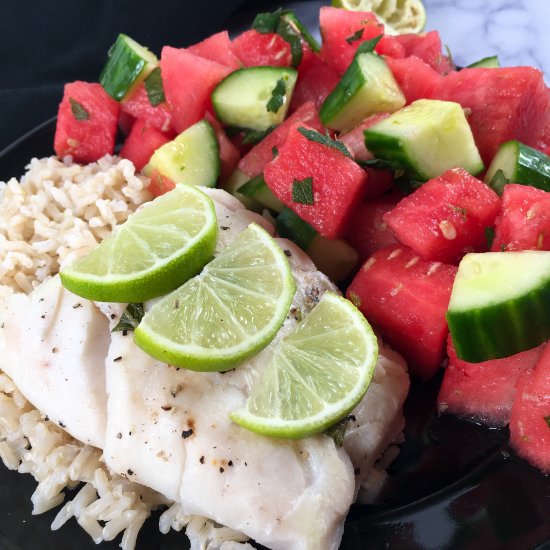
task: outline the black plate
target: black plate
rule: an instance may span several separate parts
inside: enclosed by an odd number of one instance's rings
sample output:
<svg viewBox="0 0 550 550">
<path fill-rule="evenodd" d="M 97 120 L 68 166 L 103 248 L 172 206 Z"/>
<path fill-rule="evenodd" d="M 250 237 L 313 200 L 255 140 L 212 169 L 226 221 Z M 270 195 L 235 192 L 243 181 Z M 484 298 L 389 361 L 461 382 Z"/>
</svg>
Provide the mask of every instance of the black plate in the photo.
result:
<svg viewBox="0 0 550 550">
<path fill-rule="evenodd" d="M 440 377 L 426 384 L 414 384 L 405 406 L 407 424 L 405 431 L 406 442 L 401 446 L 401 453 L 390 469 L 390 480 L 376 505 L 352 507 L 346 525 L 341 550 L 399 549 L 424 550 L 473 550 L 550 548 L 550 476 L 544 476 L 508 451 L 508 429 L 491 430 L 451 416 L 436 417 L 435 404 Z M 30 497 L 36 485 L 31 476 L 18 474 L 0 466 L 0 550 L 65 550 L 97 548 L 75 521 L 71 520 L 60 531 L 50 532 L 50 525 L 58 510 L 32 517 Z M 31 157 L 53 155 L 54 119 L 37 128 L 0 153 L 0 180 L 20 175 Z M 142 527 L 138 541 L 138 550 L 157 548 L 167 550 L 189 548 L 184 534 L 172 532 L 162 536 L 158 531 L 158 514 Z M 299 11 L 317 9 L 319 3 L 296 2 Z M 235 20 L 235 27 L 250 19 L 250 13 L 242 12 Z M 118 548 L 118 540 L 103 544 L 101 548 Z"/>
</svg>

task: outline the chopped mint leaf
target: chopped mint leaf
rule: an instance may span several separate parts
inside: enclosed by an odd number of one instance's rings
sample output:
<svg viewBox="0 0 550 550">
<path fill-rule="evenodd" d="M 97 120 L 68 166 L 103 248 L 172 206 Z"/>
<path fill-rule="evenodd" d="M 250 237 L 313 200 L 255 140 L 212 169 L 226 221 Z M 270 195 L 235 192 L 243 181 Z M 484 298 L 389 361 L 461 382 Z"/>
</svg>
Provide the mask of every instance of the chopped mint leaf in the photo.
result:
<svg viewBox="0 0 550 550">
<path fill-rule="evenodd" d="M 287 21 L 290 26 L 294 29 L 296 33 L 300 34 L 302 39 L 305 41 L 313 52 L 318 53 L 320 50 L 320 46 L 316 39 L 312 35 L 309 31 L 292 10 L 287 10 L 287 12 L 282 14 L 281 18 Z"/>
<path fill-rule="evenodd" d="M 549 428 L 550 428 L 550 415 L 548 416 L 543 417 L 545 421 Z"/>
<path fill-rule="evenodd" d="M 142 303 L 129 303 L 116 326 L 110 332 L 126 331 L 130 330 L 132 331 L 136 329 L 144 315 L 144 307 Z"/>
<path fill-rule="evenodd" d="M 337 423 L 326 430 L 325 429 L 325 434 L 332 437 L 337 447 L 342 447 L 344 442 L 346 432 L 350 423 L 356 421 L 356 417 L 353 415 L 349 415 Z"/>
<path fill-rule="evenodd" d="M 160 67 L 156 67 L 147 77 L 144 82 L 145 87 L 149 101 L 152 106 L 157 106 L 162 103 L 166 102 L 163 86 Z"/>
<path fill-rule="evenodd" d="M 363 27 L 345 39 L 347 43 L 351 45 L 353 42 L 361 39 L 364 31 Z"/>
<path fill-rule="evenodd" d="M 487 242 L 487 246 L 489 250 L 491 249 L 492 245 L 495 235 L 495 229 L 492 227 L 485 227 L 485 237 Z"/>
<path fill-rule="evenodd" d="M 242 133 L 243 139 L 242 143 L 245 145 L 251 144 L 253 145 L 258 143 L 263 140 L 266 136 L 274 130 L 276 126 L 270 126 L 269 128 L 263 131 L 234 127 L 226 127 L 226 133 L 231 137 L 232 137 Z"/>
<path fill-rule="evenodd" d="M 372 159 L 358 162 L 362 167 L 367 168 L 371 168 L 379 170 L 385 170 L 394 172 L 398 176 L 404 172 L 404 168 L 399 162 L 395 161 L 379 159 Z"/>
<path fill-rule="evenodd" d="M 313 177 L 307 177 L 300 181 L 296 179 L 293 181 L 292 192 L 292 202 L 301 204 L 312 205 L 314 204 L 313 186 Z"/>
<path fill-rule="evenodd" d="M 269 13 L 261 13 L 257 14 L 254 20 L 251 28 L 262 34 L 271 33 L 275 33 L 277 30 L 281 16 L 284 12 L 280 7 L 275 12 Z"/>
<path fill-rule="evenodd" d="M 69 99 L 72 113 L 76 120 L 81 121 L 85 120 L 89 120 L 90 116 L 89 112 L 83 107 L 83 105 L 71 97 Z"/>
<path fill-rule="evenodd" d="M 290 45 L 292 59 L 291 63 L 294 68 L 298 67 L 303 57 L 303 53 L 302 36 L 293 24 L 283 17 L 281 19 L 276 32 Z"/>
<path fill-rule="evenodd" d="M 372 39 L 365 41 L 361 44 L 359 46 L 356 51 L 355 56 L 363 53 L 370 53 L 374 52 L 376 46 L 381 39 L 383 35 L 381 34 Z"/>
<path fill-rule="evenodd" d="M 277 147 L 275 146 L 273 146 L 272 149 L 272 154 L 273 158 L 276 158 L 278 156 L 279 152 Z"/>
<path fill-rule="evenodd" d="M 317 131 L 312 129 L 308 129 L 304 127 L 299 127 L 298 130 L 301 134 L 309 140 L 315 142 L 319 143 L 337 150 L 349 158 L 353 158 L 346 146 L 340 141 L 334 140 L 329 137 L 324 135 Z"/>
<path fill-rule="evenodd" d="M 266 106 L 267 111 L 277 113 L 283 105 L 285 101 L 286 91 L 286 84 L 284 78 L 280 78 L 277 82 L 276 85 L 272 91 L 271 97 Z"/>
</svg>

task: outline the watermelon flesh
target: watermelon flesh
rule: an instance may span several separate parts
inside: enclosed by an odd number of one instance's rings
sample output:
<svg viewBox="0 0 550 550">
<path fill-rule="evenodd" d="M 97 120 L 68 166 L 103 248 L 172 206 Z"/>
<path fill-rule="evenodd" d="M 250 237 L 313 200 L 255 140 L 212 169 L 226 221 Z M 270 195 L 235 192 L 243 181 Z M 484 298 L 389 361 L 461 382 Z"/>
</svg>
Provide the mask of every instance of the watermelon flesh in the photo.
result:
<svg viewBox="0 0 550 550">
<path fill-rule="evenodd" d="M 352 215 L 346 235 L 346 239 L 358 253 L 359 257 L 359 262 L 362 264 L 375 252 L 390 245 L 399 244 L 394 234 L 383 219 L 384 214 L 392 210 L 395 206 L 403 197 L 402 193 L 398 192 L 390 193 L 373 200 L 366 200 L 357 207 Z M 370 187 L 370 175 L 367 184 Z"/>
<path fill-rule="evenodd" d="M 240 160 L 240 154 L 237 148 L 227 136 L 220 123 L 214 116 L 207 112 L 205 116 L 206 120 L 211 124 L 216 134 L 218 145 L 220 161 L 220 182 L 223 183 L 230 177 Z"/>
<path fill-rule="evenodd" d="M 358 124 L 356 127 L 349 131 L 340 135 L 338 139 L 344 143 L 352 154 L 355 160 L 366 161 L 374 158 L 372 154 L 367 149 L 365 144 L 364 131 L 374 125 L 388 117 L 390 113 L 378 113 L 368 117 Z"/>
<path fill-rule="evenodd" d="M 213 90 L 220 81 L 231 72 L 231 68 L 193 54 L 185 50 L 166 46 L 162 49 L 160 63 L 166 100 L 172 111 L 172 124 L 176 131 L 180 133 L 203 118 L 206 111 L 211 110 L 211 104 L 210 97 Z"/>
<path fill-rule="evenodd" d="M 470 111 L 468 118 L 479 152 L 487 167 L 502 143 L 514 139 L 533 147 L 537 146 L 539 136 L 546 122 L 546 114 L 550 106 L 550 97 L 541 72 L 531 67 L 513 67 L 509 68 L 473 68 L 451 73 L 441 78 L 431 98 L 457 102 Z"/>
<path fill-rule="evenodd" d="M 413 55 L 413 56 L 401 59 L 386 58 L 386 62 L 405 97 L 407 105 L 421 98 L 431 98 L 442 76 L 421 59 Z"/>
<path fill-rule="evenodd" d="M 550 193 L 527 185 L 506 184 L 502 196 L 502 206 L 501 211 L 496 221 L 495 234 L 491 249 L 493 251 L 550 250 Z"/>
<path fill-rule="evenodd" d="M 121 103 L 121 111 L 137 119 L 140 119 L 147 123 L 148 126 L 153 127 L 174 137 L 175 133 L 172 129 L 172 116 L 170 108 L 166 102 L 161 103 L 155 106 L 151 104 L 144 85 L 142 82 L 131 96 Z"/>
<path fill-rule="evenodd" d="M 544 345 L 506 358 L 493 360 L 477 363 L 470 363 L 462 360 L 457 357 L 450 335 L 447 348 L 449 363 L 446 369 L 438 397 L 438 413 L 448 413 L 474 420 L 490 427 L 502 427 L 509 423 L 518 380 L 523 373 L 533 369 L 542 352 Z"/>
<path fill-rule="evenodd" d="M 274 154 L 274 148 L 278 151 L 282 146 L 286 140 L 290 130 L 296 123 L 302 123 L 318 131 L 322 131 L 322 125 L 320 121 L 316 107 L 312 102 L 307 102 L 298 109 L 281 124 L 270 133 L 259 143 L 252 148 L 240 161 L 238 165 L 240 170 L 252 178 L 261 174 L 267 164 L 273 160 Z"/>
<path fill-rule="evenodd" d="M 245 67 L 258 66 L 290 66 L 292 61 L 291 51 L 288 43 L 276 33 L 268 33 L 262 34 L 254 30 L 248 30 L 236 37 L 231 44 L 231 51 L 240 61 Z"/>
<path fill-rule="evenodd" d="M 344 234 L 350 215 L 354 208 L 363 198 L 366 185 L 366 173 L 353 160 L 334 148 L 310 140 L 298 131 L 299 127 L 313 129 L 299 122 L 290 129 L 287 139 L 279 151 L 279 155 L 265 167 L 264 174 L 265 181 L 277 198 L 290 208 L 324 237 L 339 238 Z M 305 180 L 309 180 L 313 204 L 293 200 L 293 193 L 298 187 L 306 185 Z"/>
<path fill-rule="evenodd" d="M 419 58 L 436 71 L 441 74 L 445 74 L 455 69 L 448 57 L 442 54 L 442 45 L 440 36 L 438 31 L 428 31 L 430 32 L 419 34 L 404 34 L 393 37 L 404 48 L 404 57 L 409 57 L 414 56 Z"/>
<path fill-rule="evenodd" d="M 187 49 L 189 52 L 200 57 L 213 61 L 231 68 L 235 70 L 241 67 L 241 62 L 233 52 L 230 38 L 227 31 L 223 31 L 212 35 L 199 43 L 189 46 Z"/>
<path fill-rule="evenodd" d="M 408 362 L 411 373 L 420 378 L 427 379 L 434 375 L 440 368 L 444 357 L 448 329 L 445 316 L 450 298 L 452 286 L 457 269 L 455 266 L 423 260 L 412 250 L 401 245 L 392 245 L 376 252 L 365 262 L 353 280 L 346 293 L 346 297 L 354 303 L 388 343 L 403 355 Z"/>
<path fill-rule="evenodd" d="M 100 84 L 76 81 L 65 84 L 63 98 L 59 106 L 54 141 L 54 151 L 61 158 L 70 154 L 75 162 L 88 163 L 96 161 L 107 154 L 113 155 L 114 150 L 119 110 L 119 104 L 108 95 Z"/>
<path fill-rule="evenodd" d="M 546 346 L 533 370 L 525 372 L 519 379 L 510 420 L 510 442 L 512 447 L 519 456 L 546 474 L 550 474 L 550 347 Z"/>
<path fill-rule="evenodd" d="M 360 44 L 383 34 L 384 27 L 373 13 L 369 12 L 350 11 L 338 8 L 323 6 L 320 10 L 320 29 L 322 40 L 321 55 L 327 65 L 331 67 L 339 74 L 343 74 L 350 64 Z"/>
<path fill-rule="evenodd" d="M 120 151 L 119 155 L 123 158 L 131 160 L 136 168 L 140 172 L 149 161 L 154 151 L 169 141 L 171 139 L 155 128 L 149 126 L 144 120 L 136 120 Z"/>
</svg>

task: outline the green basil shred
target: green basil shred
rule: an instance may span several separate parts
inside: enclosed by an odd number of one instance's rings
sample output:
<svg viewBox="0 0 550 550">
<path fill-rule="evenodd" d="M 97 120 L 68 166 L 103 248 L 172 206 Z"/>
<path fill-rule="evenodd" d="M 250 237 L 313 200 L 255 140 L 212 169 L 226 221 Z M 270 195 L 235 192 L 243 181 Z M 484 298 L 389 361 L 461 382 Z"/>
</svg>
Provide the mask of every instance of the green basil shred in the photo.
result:
<svg viewBox="0 0 550 550">
<path fill-rule="evenodd" d="M 313 186 L 313 177 L 307 177 L 300 181 L 296 179 L 293 181 L 292 190 L 292 202 L 301 204 L 312 205 L 314 204 Z"/>
<path fill-rule="evenodd" d="M 329 147 L 333 148 L 337 150 L 349 158 L 352 158 L 352 156 L 347 148 L 344 143 L 337 140 L 334 140 L 328 136 L 322 134 L 316 130 L 310 129 L 303 127 L 299 127 L 298 130 L 300 133 L 310 141 L 316 142 Z"/>
<path fill-rule="evenodd" d="M 69 99 L 72 113 L 76 120 L 80 121 L 89 120 L 90 116 L 89 112 L 83 107 L 83 105 L 71 97 Z"/>
<path fill-rule="evenodd" d="M 271 97 L 266 106 L 267 111 L 277 113 L 283 105 L 285 100 L 286 90 L 286 84 L 284 78 L 280 78 L 277 82 L 272 92 Z"/>
</svg>

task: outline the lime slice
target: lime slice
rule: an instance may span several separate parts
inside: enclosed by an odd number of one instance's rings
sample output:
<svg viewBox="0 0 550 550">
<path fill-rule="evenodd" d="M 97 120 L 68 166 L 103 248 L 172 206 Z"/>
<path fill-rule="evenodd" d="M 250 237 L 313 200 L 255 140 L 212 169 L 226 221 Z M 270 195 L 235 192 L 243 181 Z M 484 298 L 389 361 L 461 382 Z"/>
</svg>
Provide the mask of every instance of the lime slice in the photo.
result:
<svg viewBox="0 0 550 550">
<path fill-rule="evenodd" d="M 156 303 L 144 317 L 134 334 L 136 344 L 153 357 L 173 365 L 199 371 L 227 370 L 260 350 L 270 342 L 281 326 L 289 310 L 296 287 L 288 261 L 281 248 L 267 232 L 256 224 L 251 224 L 211 262 L 206 266 L 202 273 Z"/>
<path fill-rule="evenodd" d="M 110 302 L 141 302 L 167 293 L 176 288 L 200 271 L 213 255 L 217 239 L 217 218 L 212 200 L 196 187 L 180 184 L 175 189 L 145 205 L 87 255 L 61 270 L 60 275 L 63 285 L 73 293 L 91 300 Z"/>
<path fill-rule="evenodd" d="M 357 405 L 367 391 L 378 358 L 378 346 L 376 337 L 367 321 L 351 302 L 331 292 L 326 292 L 319 303 L 296 329 L 280 343 L 264 376 L 254 388 L 244 406 L 230 414 L 231 420 L 252 431 L 263 435 L 296 439 L 320 432 L 332 425 L 345 416 Z"/>
<path fill-rule="evenodd" d="M 419 33 L 423 31 L 426 21 L 426 13 L 425 8 L 421 0 L 333 0 L 331 5 L 353 11 L 366 11 L 375 13 L 379 19 L 384 24 L 386 34 L 395 35 L 409 33 Z"/>
</svg>

